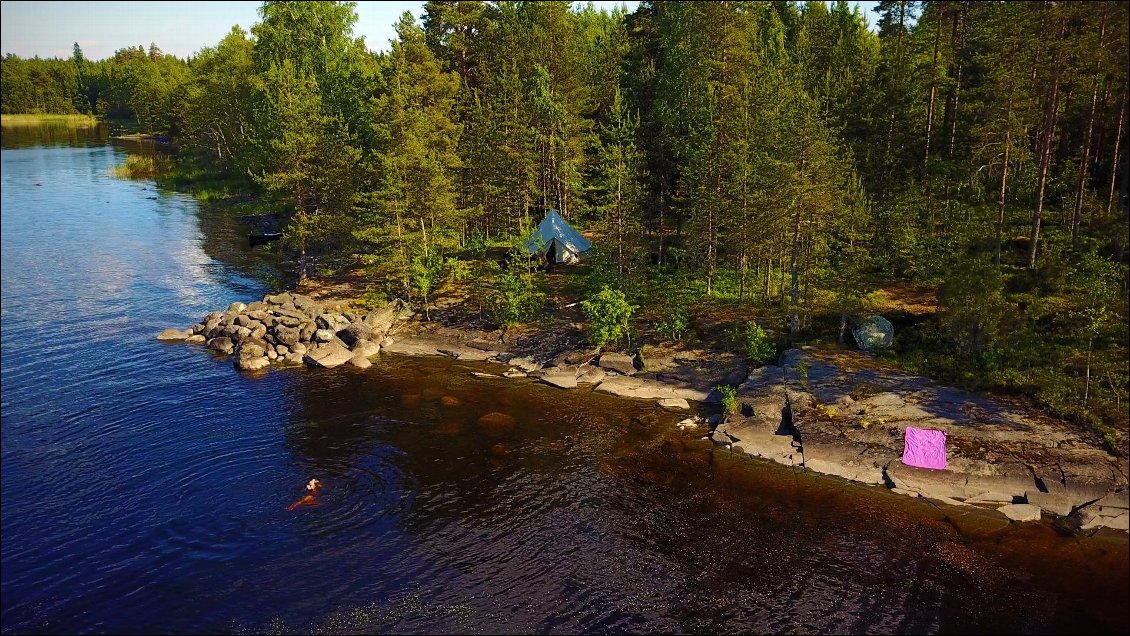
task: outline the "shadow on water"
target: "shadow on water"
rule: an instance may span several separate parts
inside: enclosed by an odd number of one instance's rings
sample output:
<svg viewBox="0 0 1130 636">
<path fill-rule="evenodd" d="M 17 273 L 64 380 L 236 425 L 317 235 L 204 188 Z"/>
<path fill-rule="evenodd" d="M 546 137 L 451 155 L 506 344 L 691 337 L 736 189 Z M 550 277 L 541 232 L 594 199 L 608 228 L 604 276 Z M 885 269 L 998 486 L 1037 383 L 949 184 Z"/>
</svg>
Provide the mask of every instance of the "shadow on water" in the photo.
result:
<svg viewBox="0 0 1130 636">
<path fill-rule="evenodd" d="M 62 123 L 44 123 L 35 125 L 4 126 L 0 131 L 0 147 L 6 148 L 59 147 L 85 147 L 106 145 L 110 136 L 110 127 L 102 122 L 92 127 L 79 127 Z"/>
</svg>

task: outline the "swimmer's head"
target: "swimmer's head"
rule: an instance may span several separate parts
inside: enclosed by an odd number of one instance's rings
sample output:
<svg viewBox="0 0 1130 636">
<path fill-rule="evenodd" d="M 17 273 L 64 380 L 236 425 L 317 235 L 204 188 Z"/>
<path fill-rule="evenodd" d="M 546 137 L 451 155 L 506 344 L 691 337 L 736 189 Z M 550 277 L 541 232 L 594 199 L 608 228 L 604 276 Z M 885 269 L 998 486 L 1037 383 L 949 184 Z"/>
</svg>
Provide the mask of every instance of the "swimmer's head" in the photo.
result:
<svg viewBox="0 0 1130 636">
<path fill-rule="evenodd" d="M 321 486 L 321 482 L 315 478 L 310 480 L 306 486 L 308 490 L 313 491 L 317 490 Z"/>
</svg>

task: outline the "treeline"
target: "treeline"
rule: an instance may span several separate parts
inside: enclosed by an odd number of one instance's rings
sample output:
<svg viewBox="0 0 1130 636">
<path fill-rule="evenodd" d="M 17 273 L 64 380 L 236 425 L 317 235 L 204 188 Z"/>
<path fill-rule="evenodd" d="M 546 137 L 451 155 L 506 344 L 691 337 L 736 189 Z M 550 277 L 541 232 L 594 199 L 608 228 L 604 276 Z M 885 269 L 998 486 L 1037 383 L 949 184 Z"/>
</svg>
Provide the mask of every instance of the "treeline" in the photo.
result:
<svg viewBox="0 0 1130 636">
<path fill-rule="evenodd" d="M 1124 422 L 1127 387 L 1127 2 L 880 1 L 876 33 L 847 2 L 644 2 L 631 14 L 571 8 L 568 2 L 427 2 L 421 27 L 406 13 L 389 52 L 372 54 L 353 34 L 354 4 L 265 2 L 250 35 L 236 28 L 217 45 L 183 61 L 130 48 L 105 61 L 67 60 L 3 60 L 3 112 L 85 112 L 135 119 L 144 130 L 172 134 L 197 165 L 246 179 L 245 186 L 288 215 L 287 240 L 300 255 L 352 255 L 412 293 L 427 293 L 444 275 L 466 275 L 468 255 L 523 234 L 550 208 L 599 236 L 596 275 L 630 293 L 678 299 L 724 298 L 746 305 L 786 307 L 788 330 L 800 337 L 820 315 L 837 316 L 839 337 L 882 282 L 897 278 L 937 289 L 943 312 L 900 344 L 904 361 L 939 378 L 1033 394 L 1063 412 L 1095 423 Z"/>
</svg>

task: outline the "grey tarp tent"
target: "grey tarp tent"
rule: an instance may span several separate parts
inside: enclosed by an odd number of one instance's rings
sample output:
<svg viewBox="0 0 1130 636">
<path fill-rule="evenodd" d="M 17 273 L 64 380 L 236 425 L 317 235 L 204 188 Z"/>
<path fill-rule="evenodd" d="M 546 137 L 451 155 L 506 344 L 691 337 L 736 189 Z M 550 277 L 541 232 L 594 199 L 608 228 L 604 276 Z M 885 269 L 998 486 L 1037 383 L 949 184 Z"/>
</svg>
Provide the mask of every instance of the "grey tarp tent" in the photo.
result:
<svg viewBox="0 0 1130 636">
<path fill-rule="evenodd" d="M 591 243 L 561 217 L 556 211 L 551 209 L 546 214 L 532 237 L 526 241 L 525 248 L 527 252 L 549 260 L 554 263 L 574 263 L 591 250 Z"/>
</svg>

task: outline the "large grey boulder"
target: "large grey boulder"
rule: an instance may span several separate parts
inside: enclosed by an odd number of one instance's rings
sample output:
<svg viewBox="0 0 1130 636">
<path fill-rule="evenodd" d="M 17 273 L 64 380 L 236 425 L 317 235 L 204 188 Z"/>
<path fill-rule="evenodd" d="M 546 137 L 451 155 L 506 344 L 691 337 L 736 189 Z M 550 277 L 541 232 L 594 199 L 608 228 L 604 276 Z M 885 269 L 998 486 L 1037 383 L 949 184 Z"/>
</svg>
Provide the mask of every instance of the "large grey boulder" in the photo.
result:
<svg viewBox="0 0 1130 636">
<path fill-rule="evenodd" d="M 355 356 L 354 352 L 342 346 L 336 341 L 332 341 L 327 343 L 310 348 L 305 355 L 303 359 L 308 365 L 317 367 L 330 368 L 339 366 L 348 362 Z"/>
<path fill-rule="evenodd" d="M 888 320 L 878 315 L 872 315 L 862 320 L 852 331 L 853 336 L 860 350 L 871 351 L 889 347 L 892 343 L 894 332 L 894 327 Z"/>
<path fill-rule="evenodd" d="M 315 342 L 322 343 L 328 342 L 333 339 L 335 336 L 334 330 L 323 328 L 315 331 L 312 338 Z"/>
</svg>

